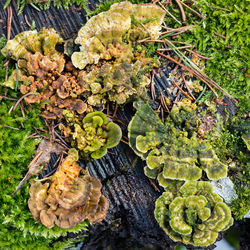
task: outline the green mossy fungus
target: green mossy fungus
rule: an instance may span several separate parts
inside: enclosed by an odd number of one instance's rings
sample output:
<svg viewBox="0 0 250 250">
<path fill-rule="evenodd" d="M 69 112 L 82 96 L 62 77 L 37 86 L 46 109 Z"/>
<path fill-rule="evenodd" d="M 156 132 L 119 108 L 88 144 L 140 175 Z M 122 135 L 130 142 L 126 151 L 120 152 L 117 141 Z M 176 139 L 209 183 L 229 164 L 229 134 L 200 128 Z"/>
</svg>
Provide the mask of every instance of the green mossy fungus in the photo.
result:
<svg viewBox="0 0 250 250">
<path fill-rule="evenodd" d="M 171 111 L 164 124 L 163 124 L 158 116 L 148 104 L 142 104 L 138 109 L 135 115 L 132 119 L 128 127 L 129 135 L 129 143 L 131 147 L 141 158 L 146 160 L 147 165 L 145 169 L 145 174 L 152 178 L 158 176 L 158 180 L 161 186 L 168 188 L 168 185 L 172 190 L 173 182 L 178 186 L 183 181 L 187 180 L 192 181 L 199 180 L 202 176 L 202 171 L 206 172 L 208 179 L 217 180 L 227 176 L 227 171 L 228 167 L 220 161 L 210 143 L 203 141 L 198 138 L 197 133 L 200 123 L 196 113 L 196 106 L 187 101 L 187 99 L 183 99 L 183 101 L 178 103 Z"/>
<path fill-rule="evenodd" d="M 121 129 L 116 123 L 110 122 L 105 114 L 101 112 L 95 112 L 89 113 L 85 116 L 81 122 L 73 118 L 75 116 L 71 112 L 65 111 L 64 112 L 65 117 L 70 127 L 63 126 L 59 128 L 64 132 L 66 137 L 72 137 L 71 145 L 79 149 L 83 156 L 86 161 L 90 157 L 94 159 L 99 159 L 107 154 L 107 150 L 114 147 L 118 145 L 121 139 L 122 135 Z M 70 130 L 70 133 L 66 132 Z"/>
<path fill-rule="evenodd" d="M 229 208 L 217 194 L 213 192 L 213 188 L 211 184 L 207 182 L 195 182 L 190 181 L 181 186 L 177 194 L 168 191 L 163 193 L 156 202 L 155 211 L 155 218 L 166 233 L 173 240 L 182 242 L 185 244 L 190 244 L 196 246 L 208 246 L 214 243 L 218 235 L 218 232 L 226 230 L 233 224 L 233 219 L 231 216 L 231 212 Z"/>
<path fill-rule="evenodd" d="M 200 124 L 198 117 L 206 116 L 207 111 L 203 111 L 197 115 L 195 110 L 180 103 L 171 111 L 164 125 L 158 116 L 147 103 L 139 107 L 129 126 L 129 142 L 131 147 L 142 159 L 146 160 L 147 165 L 144 169 L 145 175 L 153 179 L 157 178 L 159 185 L 172 192 L 176 192 L 183 183 L 180 177 L 189 173 L 193 180 L 206 177 L 201 175 L 201 168 L 207 175 L 208 179 L 216 179 L 228 175 L 235 185 L 234 187 L 238 196 L 230 205 L 235 219 L 242 219 L 246 213 L 250 210 L 249 188 L 250 182 L 250 155 L 248 150 L 246 141 L 250 130 L 249 123 L 249 119 L 243 119 L 240 115 L 229 118 L 223 125 L 218 115 L 216 124 L 213 130 L 204 136 L 205 141 L 199 143 L 199 140 L 195 134 Z M 193 166 L 193 169 L 189 168 L 188 171 L 183 171 L 183 163 L 187 166 Z M 153 136 L 154 140 L 149 139 Z M 209 110 L 208 112 L 216 112 Z M 165 166 L 168 162 L 168 167 Z"/>
<path fill-rule="evenodd" d="M 69 230 L 64 230 L 57 227 L 52 230 L 45 227 L 34 220 L 28 208 L 27 202 L 29 198 L 29 183 L 25 184 L 16 196 L 11 195 L 27 171 L 27 167 L 31 160 L 35 152 L 35 146 L 39 143 L 39 139 L 32 139 L 28 137 L 35 132 L 35 128 L 42 128 L 44 124 L 39 114 L 39 108 L 34 106 L 25 108 L 25 117 L 23 117 L 19 106 L 9 114 L 7 114 L 14 102 L 0 97 L 0 188 L 1 192 L 0 199 L 0 249 L 62 249 L 73 244 L 74 238 L 59 242 L 55 242 L 59 236 L 67 236 L 67 232 L 77 232 L 87 228 L 88 223 L 84 222 Z M 20 94 L 8 88 L 0 87 L 0 94 L 6 93 L 8 98 L 21 98 Z M 0 53 L 0 82 L 4 81 L 6 73 L 4 69 L 4 58 Z M 3 36 L 0 40 L 0 49 L 5 46 L 6 40 Z M 9 74 L 14 69 L 9 63 Z"/>
</svg>

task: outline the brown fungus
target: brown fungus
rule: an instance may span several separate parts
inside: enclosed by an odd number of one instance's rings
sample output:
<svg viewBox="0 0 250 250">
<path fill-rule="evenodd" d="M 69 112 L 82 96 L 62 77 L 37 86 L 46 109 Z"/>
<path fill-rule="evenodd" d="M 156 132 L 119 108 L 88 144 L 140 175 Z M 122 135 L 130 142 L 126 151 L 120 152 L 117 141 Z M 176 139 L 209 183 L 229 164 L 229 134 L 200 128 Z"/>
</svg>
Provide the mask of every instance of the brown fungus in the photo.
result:
<svg viewBox="0 0 250 250">
<path fill-rule="evenodd" d="M 102 186 L 100 181 L 96 178 L 90 176 L 88 171 L 82 171 L 80 166 L 76 162 L 78 159 L 78 153 L 75 149 L 71 149 L 67 157 L 53 176 L 52 176 L 43 183 L 39 181 L 32 184 L 30 188 L 30 198 L 28 202 L 29 208 L 35 219 L 50 229 L 56 225 L 62 228 L 70 228 L 87 219 L 92 223 L 96 223 L 105 218 L 109 205 L 108 201 L 101 193 Z"/>
<path fill-rule="evenodd" d="M 18 70 L 14 70 L 8 81 L 7 86 L 14 88 L 17 80 L 21 83 L 20 92 L 25 95 L 24 100 L 28 103 L 40 103 L 43 117 L 47 119 L 52 119 L 63 118 L 62 113 L 65 108 L 71 111 L 76 111 L 76 114 L 83 114 L 88 109 L 87 104 L 80 99 L 80 95 L 86 90 L 85 83 L 80 76 L 80 71 L 76 69 L 70 61 L 66 63 L 63 53 L 56 51 L 55 47 L 57 43 L 62 43 L 63 41 L 54 29 L 44 29 L 40 31 L 29 32 L 27 31 L 19 34 L 14 39 L 9 41 L 3 51 L 4 55 L 8 56 L 17 61 L 18 66 Z"/>
</svg>

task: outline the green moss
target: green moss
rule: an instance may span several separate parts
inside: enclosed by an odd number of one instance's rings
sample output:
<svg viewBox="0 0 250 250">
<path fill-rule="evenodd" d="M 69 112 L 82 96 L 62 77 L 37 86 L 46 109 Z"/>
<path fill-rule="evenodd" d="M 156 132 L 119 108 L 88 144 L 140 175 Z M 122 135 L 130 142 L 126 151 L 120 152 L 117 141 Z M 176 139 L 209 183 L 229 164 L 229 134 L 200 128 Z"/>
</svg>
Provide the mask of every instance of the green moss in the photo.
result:
<svg viewBox="0 0 250 250">
<path fill-rule="evenodd" d="M 42 128 L 44 124 L 37 106 L 24 106 L 25 110 L 25 117 L 23 117 L 19 106 L 9 114 L 7 114 L 14 102 L 6 99 L 0 99 L 0 188 L 1 192 L 0 199 L 0 249 L 47 249 L 52 248 L 59 249 L 65 246 L 69 245 L 70 241 L 64 242 L 59 242 L 53 247 L 53 243 L 58 237 L 67 235 L 67 232 L 77 232 L 83 229 L 86 229 L 87 223 L 84 222 L 69 230 L 65 230 L 58 228 L 51 230 L 48 229 L 34 220 L 28 208 L 27 202 L 29 197 L 29 183 L 25 184 L 16 196 L 11 195 L 23 177 L 31 160 L 35 152 L 35 146 L 39 143 L 39 139 L 34 140 L 28 137 L 35 132 L 35 128 Z M 20 94 L 12 90 L 0 86 L 0 93 L 6 93 L 7 97 L 14 98 L 21 98 Z M 4 58 L 0 53 L 0 82 L 3 82 L 5 78 L 5 72 L 2 67 Z M 3 37 L 0 41 L 1 48 L 5 45 Z M 9 70 L 13 70 L 10 63 Z"/>
<path fill-rule="evenodd" d="M 249 10 L 249 5 L 247 0 L 237 1 L 239 0 L 197 0 L 198 7 L 207 19 L 203 20 L 195 15 L 185 8 L 187 19 L 186 23 L 179 24 L 167 15 L 165 19 L 167 27 L 178 28 L 184 25 L 194 24 L 195 27 L 180 35 L 175 40 L 194 45 L 199 53 L 213 60 L 206 60 L 204 72 L 226 90 L 235 98 L 239 101 L 238 107 L 242 113 L 249 113 L 250 108 L 249 97 L 249 69 L 248 56 L 250 51 L 249 46 L 248 24 L 250 18 L 248 14 Z M 168 10 L 175 15 L 177 19 L 181 20 L 178 6 L 174 3 Z M 201 103 L 214 97 L 212 91 L 206 91 L 198 103 Z M 155 55 L 154 50 L 158 46 L 152 45 L 147 48 L 152 55 Z M 214 34 L 216 32 L 226 37 L 226 40 Z M 215 6 L 223 9 L 210 8 L 210 6 Z"/>
<path fill-rule="evenodd" d="M 250 155 L 242 136 L 248 133 L 250 129 L 249 124 L 249 119 L 243 121 L 240 115 L 236 116 L 238 117 L 233 117 L 227 121 L 225 125 L 222 127 L 222 131 L 217 135 L 216 140 L 212 140 L 211 143 L 216 153 L 221 160 L 225 162 L 229 162 L 229 171 L 230 169 L 229 175 L 231 179 L 234 183 L 238 198 L 233 201 L 230 205 L 234 215 L 236 219 L 242 219 L 245 214 L 250 210 L 250 200 L 249 196 L 250 186 Z"/>
</svg>

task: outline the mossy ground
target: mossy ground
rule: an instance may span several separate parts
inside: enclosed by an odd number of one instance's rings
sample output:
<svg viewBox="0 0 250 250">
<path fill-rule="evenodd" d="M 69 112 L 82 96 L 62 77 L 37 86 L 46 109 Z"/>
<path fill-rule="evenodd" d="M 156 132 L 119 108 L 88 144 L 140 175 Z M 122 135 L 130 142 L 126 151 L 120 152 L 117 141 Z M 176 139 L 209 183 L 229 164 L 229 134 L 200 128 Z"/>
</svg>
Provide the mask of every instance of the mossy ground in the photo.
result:
<svg viewBox="0 0 250 250">
<path fill-rule="evenodd" d="M 84 222 L 69 230 L 62 229 L 58 227 L 54 227 L 53 229 L 49 229 L 34 220 L 28 208 L 27 202 L 29 198 L 29 184 L 25 184 L 16 196 L 11 195 L 27 171 L 27 167 L 35 152 L 35 146 L 39 143 L 40 139 L 32 139 L 28 137 L 33 133 L 36 132 L 35 128 L 41 128 L 45 125 L 40 115 L 39 108 L 34 106 L 25 106 L 25 117 L 23 117 L 19 106 L 9 114 L 8 112 L 13 104 L 13 101 L 0 98 L 0 188 L 1 192 L 0 199 L 0 249 L 63 249 L 71 245 L 75 239 L 69 239 L 59 242 L 55 242 L 58 237 L 67 235 L 67 232 L 78 232 L 87 227 L 88 223 Z M 5 92 L 8 98 L 20 98 L 21 94 L 12 90 L 0 86 L 0 92 L 3 96 Z M 4 81 L 5 77 L 4 62 L 4 58 L 0 54 L 0 82 Z M 4 36 L 0 40 L 0 49 L 6 43 Z M 9 72 L 13 69 L 14 65 L 9 64 Z"/>
</svg>

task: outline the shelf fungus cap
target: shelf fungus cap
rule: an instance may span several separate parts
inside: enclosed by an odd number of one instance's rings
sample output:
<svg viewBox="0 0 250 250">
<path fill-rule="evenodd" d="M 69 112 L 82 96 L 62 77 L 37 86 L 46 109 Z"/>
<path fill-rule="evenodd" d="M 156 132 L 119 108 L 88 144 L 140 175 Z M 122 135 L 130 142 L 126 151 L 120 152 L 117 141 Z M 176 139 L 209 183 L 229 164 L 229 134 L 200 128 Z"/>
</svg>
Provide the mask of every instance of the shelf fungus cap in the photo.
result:
<svg viewBox="0 0 250 250">
<path fill-rule="evenodd" d="M 165 13 L 166 13 L 161 7 L 154 4 L 134 4 L 133 6 L 132 23 L 133 25 L 130 32 L 130 39 L 133 40 L 138 39 L 142 39 L 149 36 L 153 39 L 157 39 L 159 37 L 159 33 L 161 29 L 161 25 L 164 19 Z"/>
<path fill-rule="evenodd" d="M 213 192 L 213 188 L 211 184 L 207 182 L 188 181 L 180 188 L 179 192 L 175 193 L 168 191 L 166 192 L 156 201 L 155 214 L 156 219 L 160 225 L 173 241 L 180 241 L 186 244 L 203 247 L 208 246 L 214 243 L 220 231 L 227 230 L 233 223 L 233 219 L 229 208 L 217 194 Z"/>
<path fill-rule="evenodd" d="M 165 13 L 160 7 L 152 4 L 133 4 L 128 1 L 113 4 L 108 11 L 99 14 L 90 18 L 86 24 L 81 28 L 75 41 L 75 43 L 81 45 L 80 52 L 74 52 L 71 58 L 75 67 L 82 69 L 89 64 L 97 64 L 101 58 L 107 60 L 114 58 L 132 58 L 132 56 L 130 44 L 131 40 L 146 38 L 149 34 L 154 39 L 158 38 Z M 125 37 L 127 37 L 127 41 L 126 41 Z"/>
<path fill-rule="evenodd" d="M 136 113 L 130 122 L 128 126 L 128 130 L 129 144 L 136 154 L 144 159 L 146 159 L 147 152 L 155 146 L 162 143 L 166 137 L 167 133 L 167 129 L 166 128 L 158 116 L 152 109 L 148 103 L 142 103 L 138 109 Z"/>
<path fill-rule="evenodd" d="M 40 216 L 38 212 L 48 208 L 48 206 L 45 202 L 45 200 L 47 197 L 47 192 L 49 185 L 49 183 L 43 184 L 41 182 L 37 182 L 33 184 L 32 184 L 29 191 L 30 197 L 30 198 L 28 201 L 28 205 L 31 212 L 35 220 L 39 221 Z"/>
<path fill-rule="evenodd" d="M 195 132 L 189 139 L 187 132 L 188 131 L 182 130 L 177 125 L 185 121 L 186 130 L 191 128 L 187 118 L 193 117 L 195 108 L 187 101 L 183 102 L 169 113 L 171 116 L 167 122 L 163 124 L 158 116 L 148 104 L 141 104 L 128 126 L 128 134 L 130 146 L 136 154 L 146 160 L 147 166 L 145 169 L 145 175 L 156 176 L 154 169 L 157 169 L 158 173 L 162 173 L 161 177 L 165 179 L 183 181 L 194 181 L 199 180 L 202 176 L 202 171 L 206 172 L 207 176 L 210 180 L 217 180 L 227 176 L 228 167 L 220 161 L 215 152 L 210 144 L 204 141 L 200 141 Z M 177 123 L 174 126 L 173 121 Z"/>
<path fill-rule="evenodd" d="M 75 162 L 78 158 L 78 152 L 74 149 L 70 149 L 69 154 L 59 167 L 55 174 L 46 180 L 33 183 L 30 188 L 30 198 L 28 201 L 29 208 L 33 215 L 34 219 L 40 222 L 46 227 L 51 228 L 56 225 L 62 228 L 70 228 L 87 219 L 92 223 L 96 223 L 99 222 L 105 218 L 109 206 L 109 202 L 101 193 L 102 184 L 98 179 L 90 176 L 87 170 L 81 172 L 81 167 Z"/>
<path fill-rule="evenodd" d="M 93 112 L 87 114 L 82 121 L 82 127 L 78 124 L 74 124 L 74 130 L 72 136 L 75 141 L 77 146 L 79 150 L 83 151 L 86 155 L 91 155 L 92 158 L 97 159 L 101 158 L 107 153 L 107 149 L 117 146 L 120 141 L 122 134 L 121 129 L 116 123 L 110 122 L 105 114 L 101 112 Z"/>
<path fill-rule="evenodd" d="M 9 57 L 15 60 L 17 60 L 24 57 L 25 54 L 29 53 L 33 53 L 37 52 L 44 53 L 45 56 L 48 55 L 55 53 L 58 53 L 55 49 L 56 44 L 64 42 L 63 41 L 63 39 L 58 35 L 54 29 L 46 29 L 44 28 L 38 32 L 37 30 L 29 31 L 25 31 L 20 33 L 14 37 L 14 39 L 8 41 L 6 45 L 1 51 L 4 56 Z"/>
<path fill-rule="evenodd" d="M 208 178 L 211 180 L 218 180 L 218 179 L 227 177 L 228 168 L 227 165 L 226 165 L 221 162 L 212 148 L 211 145 L 205 143 L 201 143 L 198 149 L 198 154 L 199 160 L 202 166 L 206 173 Z"/>
</svg>

